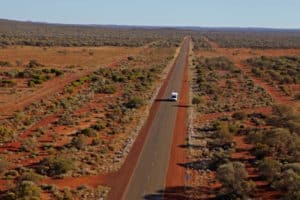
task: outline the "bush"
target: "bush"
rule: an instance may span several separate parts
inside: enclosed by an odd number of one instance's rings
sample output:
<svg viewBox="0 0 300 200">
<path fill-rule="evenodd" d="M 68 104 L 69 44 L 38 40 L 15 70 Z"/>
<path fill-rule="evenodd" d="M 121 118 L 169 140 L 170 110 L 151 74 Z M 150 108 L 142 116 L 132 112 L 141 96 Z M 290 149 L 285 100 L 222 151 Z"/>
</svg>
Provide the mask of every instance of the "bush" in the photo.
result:
<svg viewBox="0 0 300 200">
<path fill-rule="evenodd" d="M 0 61 L 0 67 L 6 67 L 4 66 L 8 67 L 11 67 L 12 66 L 10 62 L 6 61 Z"/>
<path fill-rule="evenodd" d="M 276 184 L 277 187 L 286 191 L 287 191 L 285 195 L 284 194 L 284 199 L 289 200 L 296 200 L 300 199 L 300 190 L 299 192 L 300 184 L 300 175 L 293 170 L 291 169 L 287 169 L 289 170 L 284 171 L 281 178 Z"/>
<path fill-rule="evenodd" d="M 30 152 L 34 152 L 36 150 L 37 146 L 37 142 L 36 138 L 27 138 L 22 141 L 22 146 L 21 148 L 25 151 Z"/>
<path fill-rule="evenodd" d="M 226 152 L 221 148 L 221 150 L 219 151 L 214 152 L 211 156 L 211 161 L 210 166 L 209 166 L 211 170 L 216 170 L 219 166 L 229 162 L 230 158 L 230 154 Z"/>
<path fill-rule="evenodd" d="M 17 184 L 15 188 L 9 190 L 4 194 L 3 199 L 6 200 L 40 200 L 41 198 L 41 190 L 39 186 L 38 186 L 34 183 L 30 181 L 22 181 L 22 182 Z"/>
<path fill-rule="evenodd" d="M 0 79 L 0 87 L 12 87 L 16 85 L 16 84 L 13 80 L 7 79 Z"/>
<path fill-rule="evenodd" d="M 245 120 L 247 118 L 247 114 L 244 112 L 235 112 L 232 116 L 234 119 L 239 120 Z"/>
<path fill-rule="evenodd" d="M 9 163 L 6 158 L 2 157 L 0 157 L 0 175 L 4 173 L 8 168 L 9 167 Z"/>
<path fill-rule="evenodd" d="M 300 100 L 300 93 L 298 93 L 294 95 L 295 100 Z"/>
<path fill-rule="evenodd" d="M 29 68 L 37 67 L 42 66 L 43 66 L 43 65 L 39 63 L 35 60 L 30 60 L 27 66 Z"/>
<path fill-rule="evenodd" d="M 269 154 L 269 150 L 270 150 L 268 145 L 259 143 L 258 142 L 252 150 L 253 155 L 258 159 L 262 159 Z"/>
<path fill-rule="evenodd" d="M 86 146 L 85 137 L 84 135 L 79 135 L 77 136 L 72 138 L 71 143 L 72 146 L 78 149 L 82 149 Z"/>
<path fill-rule="evenodd" d="M 38 174 L 33 171 L 34 170 L 29 170 L 29 171 L 22 173 L 22 175 L 18 177 L 18 181 L 30 181 L 36 183 L 40 181 L 42 177 Z"/>
<path fill-rule="evenodd" d="M 54 176 L 64 174 L 73 169 L 74 167 L 73 162 L 70 160 L 66 158 L 60 157 L 47 157 L 49 158 L 44 158 L 39 164 L 38 168 L 37 169 L 38 173 L 45 175 L 52 176 Z"/>
<path fill-rule="evenodd" d="M 102 122 L 98 122 L 98 123 L 91 126 L 92 129 L 99 131 L 104 129 L 105 128 L 105 124 Z"/>
<path fill-rule="evenodd" d="M 204 103 L 204 99 L 202 97 L 198 96 L 194 96 L 192 100 L 192 104 L 195 104 L 196 105 Z"/>
<path fill-rule="evenodd" d="M 0 125 L 0 142 L 7 142 L 7 141 L 12 139 L 13 138 L 15 133 L 10 128 L 3 126 Z"/>
<path fill-rule="evenodd" d="M 235 197 L 247 197 L 254 188 L 254 186 L 252 182 L 246 181 L 248 174 L 245 168 L 244 164 L 243 164 L 239 162 L 229 162 L 231 163 L 224 164 L 220 166 L 217 170 L 217 178 L 220 182 L 226 195 L 229 195 Z"/>
<path fill-rule="evenodd" d="M 89 137 L 96 136 L 96 132 L 94 128 L 93 130 L 92 126 L 91 128 L 86 128 L 80 131 L 80 135 L 81 134 L 85 135 Z"/>
<path fill-rule="evenodd" d="M 125 105 L 127 108 L 131 109 L 136 108 L 140 108 L 144 103 L 142 98 L 138 97 L 132 97 Z"/>
<path fill-rule="evenodd" d="M 108 85 L 105 85 L 97 89 L 98 94 L 99 93 L 108 94 L 114 94 L 116 92 L 116 88 L 115 86 L 111 84 L 106 84 Z"/>
<path fill-rule="evenodd" d="M 280 163 L 277 161 L 270 158 L 266 158 L 260 163 L 259 168 L 260 174 L 270 183 L 271 183 L 279 177 L 281 172 L 281 163 Z"/>
</svg>

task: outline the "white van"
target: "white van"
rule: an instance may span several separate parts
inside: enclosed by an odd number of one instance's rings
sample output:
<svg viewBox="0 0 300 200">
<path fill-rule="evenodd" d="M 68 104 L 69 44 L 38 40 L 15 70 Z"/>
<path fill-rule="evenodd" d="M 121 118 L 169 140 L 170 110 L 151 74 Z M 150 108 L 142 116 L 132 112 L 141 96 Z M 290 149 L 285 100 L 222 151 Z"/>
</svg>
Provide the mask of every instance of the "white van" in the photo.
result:
<svg viewBox="0 0 300 200">
<path fill-rule="evenodd" d="M 178 99 L 178 93 L 177 92 L 173 92 L 172 91 L 170 100 L 175 101 L 179 100 Z"/>
</svg>

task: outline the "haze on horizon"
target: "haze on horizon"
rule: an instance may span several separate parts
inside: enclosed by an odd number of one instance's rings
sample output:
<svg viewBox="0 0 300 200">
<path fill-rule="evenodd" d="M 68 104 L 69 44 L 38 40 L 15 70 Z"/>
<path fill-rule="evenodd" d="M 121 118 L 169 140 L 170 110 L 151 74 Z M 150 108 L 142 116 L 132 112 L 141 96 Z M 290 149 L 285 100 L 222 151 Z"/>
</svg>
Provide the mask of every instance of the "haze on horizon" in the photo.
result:
<svg viewBox="0 0 300 200">
<path fill-rule="evenodd" d="M 211 27 L 253 27 L 276 28 L 300 29 L 300 12 L 297 11 L 300 7 L 300 1 L 296 0 L 256 0 L 250 1 L 230 0 L 226 1 L 216 0 L 189 0 L 188 2 L 176 0 L 163 0 L 154 0 L 150 1 L 142 0 L 130 0 L 126 1 L 116 0 L 105 1 L 91 0 L 55 0 L 49 1 L 31 0 L 23 1 L 13 0 L 7 1 L 1 0 L 2 10 L 0 14 L 0 18 L 16 20 L 54 23 L 73 24 L 103 24 L 126 25 L 168 26 L 188 26 Z"/>
</svg>

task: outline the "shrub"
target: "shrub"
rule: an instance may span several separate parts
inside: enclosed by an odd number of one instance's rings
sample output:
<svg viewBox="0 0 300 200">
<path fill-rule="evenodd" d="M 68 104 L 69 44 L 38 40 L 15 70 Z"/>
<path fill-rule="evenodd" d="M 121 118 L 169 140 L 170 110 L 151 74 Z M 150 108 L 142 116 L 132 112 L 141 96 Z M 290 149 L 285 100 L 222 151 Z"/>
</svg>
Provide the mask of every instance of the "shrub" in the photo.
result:
<svg viewBox="0 0 300 200">
<path fill-rule="evenodd" d="M 14 131 L 9 128 L 5 126 L 1 126 L 0 124 L 0 142 L 5 142 L 13 138 L 15 133 L 14 132 Z"/>
<path fill-rule="evenodd" d="M 98 94 L 99 93 L 108 94 L 114 94 L 116 92 L 116 88 L 115 86 L 111 84 L 107 84 L 107 85 L 102 86 L 97 89 Z"/>
<path fill-rule="evenodd" d="M 247 197 L 254 188 L 254 186 L 252 182 L 245 181 L 248 175 L 248 174 L 245 168 L 244 164 L 243 164 L 239 162 L 232 162 L 221 165 L 217 170 L 217 178 L 221 183 L 223 187 L 225 194 L 236 197 L 236 196 L 241 197 Z"/>
<path fill-rule="evenodd" d="M 245 120 L 247 118 L 247 114 L 244 112 L 235 112 L 232 116 L 234 119 L 239 120 Z"/>
<path fill-rule="evenodd" d="M 41 198 L 41 191 L 40 187 L 35 184 L 34 182 L 28 181 L 22 181 L 22 182 L 17 184 L 16 187 L 7 191 L 3 198 L 5 200 L 40 200 Z"/>
<path fill-rule="evenodd" d="M 266 158 L 260 163 L 259 168 L 260 173 L 267 181 L 271 183 L 279 177 L 281 172 L 281 164 L 277 161 L 270 158 Z"/>
<path fill-rule="evenodd" d="M 300 100 L 300 93 L 298 93 L 294 95 L 295 100 Z"/>
<path fill-rule="evenodd" d="M 215 170 L 221 165 L 222 165 L 229 162 L 230 158 L 230 154 L 226 152 L 221 148 L 221 150 L 219 151 L 214 152 L 211 156 L 211 158 L 210 169 Z"/>
<path fill-rule="evenodd" d="M 98 123 L 91 126 L 92 129 L 99 131 L 104 129 L 105 128 L 105 124 L 102 122 L 98 122 Z"/>
<path fill-rule="evenodd" d="M 300 175 L 293 170 L 291 169 L 287 169 L 289 170 L 284 171 L 281 178 L 276 184 L 277 188 L 278 186 L 279 188 L 287 191 L 285 195 L 284 194 L 284 199 L 289 200 L 296 200 L 300 199 L 300 194 L 299 190 L 300 186 Z"/>
<path fill-rule="evenodd" d="M 6 67 L 4 66 L 8 67 L 11 67 L 12 66 L 10 62 L 6 61 L 0 61 L 0 67 Z"/>
<path fill-rule="evenodd" d="M 253 149 L 252 150 L 253 155 L 258 159 L 262 159 L 269 154 L 269 146 L 265 144 L 257 143 Z"/>
<path fill-rule="evenodd" d="M 79 135 L 77 136 L 72 138 L 71 143 L 71 145 L 78 149 L 82 149 L 86 146 L 85 137 L 84 135 Z"/>
<path fill-rule="evenodd" d="M 126 107 L 131 109 L 136 108 L 140 108 L 144 103 L 142 98 L 134 96 L 135 97 L 130 98 L 129 100 L 125 105 Z"/>
<path fill-rule="evenodd" d="M 0 87 L 12 87 L 16 85 L 16 84 L 13 80 L 7 79 L 0 79 Z"/>
<path fill-rule="evenodd" d="M 43 66 L 43 65 L 39 63 L 35 60 L 30 60 L 27 66 L 27 67 L 31 68 L 36 67 Z"/>
<path fill-rule="evenodd" d="M 18 177 L 18 181 L 30 181 L 36 183 L 41 180 L 42 177 L 38 174 L 33 171 L 34 170 L 29 170 L 29 171 L 22 173 L 22 175 Z"/>
<path fill-rule="evenodd" d="M 225 145 L 232 142 L 232 138 L 233 136 L 230 132 L 228 123 L 226 122 L 220 122 L 216 125 L 216 129 L 217 129 L 214 135 L 218 140 L 219 138 L 219 144 L 222 145 L 220 146 Z"/>
<path fill-rule="evenodd" d="M 37 146 L 37 142 L 36 138 L 27 138 L 23 140 L 22 143 L 22 149 L 25 151 L 30 152 L 34 152 L 36 150 Z"/>
<path fill-rule="evenodd" d="M 205 101 L 204 100 L 202 97 L 198 96 L 194 96 L 192 100 L 192 104 L 199 105 L 197 104 L 201 104 Z"/>
<path fill-rule="evenodd" d="M 9 163 L 6 158 L 2 157 L 0 157 L 0 175 L 4 173 L 8 168 L 9 167 Z"/>
<path fill-rule="evenodd" d="M 42 161 L 41 160 L 37 169 L 38 173 L 45 175 L 52 176 L 54 176 L 64 174 L 73 169 L 74 167 L 73 162 L 70 160 L 66 158 L 60 157 L 47 157 L 49 158 L 44 158 Z"/>
<path fill-rule="evenodd" d="M 80 135 L 81 134 L 85 135 L 89 137 L 96 136 L 96 132 L 94 128 L 93 130 L 92 126 L 91 128 L 86 128 L 80 131 Z"/>
</svg>

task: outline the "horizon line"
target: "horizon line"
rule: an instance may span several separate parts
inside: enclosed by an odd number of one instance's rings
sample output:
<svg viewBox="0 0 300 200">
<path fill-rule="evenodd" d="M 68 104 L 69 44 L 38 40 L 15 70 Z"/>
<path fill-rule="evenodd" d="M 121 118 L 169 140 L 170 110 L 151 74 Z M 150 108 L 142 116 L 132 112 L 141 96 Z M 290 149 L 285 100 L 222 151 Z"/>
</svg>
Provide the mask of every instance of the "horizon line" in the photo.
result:
<svg viewBox="0 0 300 200">
<path fill-rule="evenodd" d="M 110 23 L 106 24 L 86 23 L 68 23 L 54 22 L 27 20 L 12 19 L 4 18 L 0 18 L 0 20 L 12 21 L 17 22 L 29 23 L 44 24 L 54 25 L 75 26 L 117 26 L 121 27 L 121 26 L 125 27 L 129 27 L 154 28 L 175 28 L 173 29 L 180 28 L 182 29 L 187 28 L 197 28 L 202 29 L 200 28 L 207 29 L 256 29 L 283 30 L 289 30 L 300 31 L 300 28 L 288 28 L 274 27 L 254 26 L 210 26 L 184 25 L 149 25 L 121 24 L 114 24 Z"/>
</svg>

